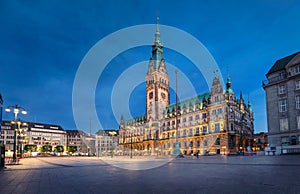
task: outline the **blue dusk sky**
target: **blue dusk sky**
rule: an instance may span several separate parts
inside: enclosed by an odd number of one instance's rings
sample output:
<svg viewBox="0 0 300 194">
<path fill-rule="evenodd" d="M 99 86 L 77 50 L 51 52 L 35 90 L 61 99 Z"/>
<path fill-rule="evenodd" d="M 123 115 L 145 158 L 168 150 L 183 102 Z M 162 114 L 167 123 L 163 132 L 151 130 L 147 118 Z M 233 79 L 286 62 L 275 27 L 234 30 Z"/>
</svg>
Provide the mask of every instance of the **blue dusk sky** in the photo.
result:
<svg viewBox="0 0 300 194">
<path fill-rule="evenodd" d="M 184 31 L 193 36 L 205 46 L 215 60 L 224 79 L 230 74 L 233 89 L 237 97 L 243 90 L 243 97 L 247 101 L 249 96 L 253 107 L 255 122 L 255 132 L 267 131 L 265 96 L 261 81 L 266 80 L 265 74 L 277 60 L 300 50 L 300 1 L 292 0 L 198 1 L 191 1 L 129 0 L 125 1 L 79 0 L 24 1 L 4 0 L 0 2 L 0 89 L 4 102 L 4 107 L 17 104 L 27 109 L 29 115 L 21 115 L 22 119 L 28 121 L 61 125 L 64 129 L 77 129 L 73 115 L 72 100 L 73 84 L 77 70 L 89 50 L 98 42 L 110 34 L 127 27 L 146 24 L 155 24 L 156 17 L 160 18 L 159 23 L 163 25 L 172 26 Z M 133 65 L 143 61 L 148 61 L 151 55 L 151 46 L 141 46 L 126 50 L 113 58 L 106 66 L 99 78 L 95 92 L 95 104 L 97 115 L 104 129 L 117 129 L 119 121 L 115 119 L 111 106 L 111 97 L 114 84 L 121 74 Z M 209 90 L 201 72 L 197 72 L 194 64 L 183 55 L 171 49 L 165 48 L 164 53 L 165 62 L 181 69 L 195 87 L 197 94 L 203 93 Z M 141 83 L 132 89 L 129 102 L 120 100 L 116 106 L 127 103 L 133 116 L 145 114 L 145 83 Z M 104 53 L 114 52 L 111 46 L 107 44 Z M 4 113 L 2 119 L 12 119 L 12 114 Z M 152 35 L 146 38 L 153 42 L 154 38 L 155 27 Z M 111 40 L 111 45 L 118 46 L 118 40 Z M 171 103 L 175 102 L 173 89 L 171 95 Z M 98 131 L 90 120 L 92 131 Z M 164 45 L 165 36 L 161 32 L 161 40 Z M 169 72 L 171 78 L 174 78 L 174 72 Z M 88 131 L 90 126 L 86 126 L 83 130 Z M 87 116 L 90 112 L 81 112 Z M 197 52 L 191 48 L 189 52 Z M 147 62 L 145 68 L 145 73 L 147 69 Z"/>
</svg>

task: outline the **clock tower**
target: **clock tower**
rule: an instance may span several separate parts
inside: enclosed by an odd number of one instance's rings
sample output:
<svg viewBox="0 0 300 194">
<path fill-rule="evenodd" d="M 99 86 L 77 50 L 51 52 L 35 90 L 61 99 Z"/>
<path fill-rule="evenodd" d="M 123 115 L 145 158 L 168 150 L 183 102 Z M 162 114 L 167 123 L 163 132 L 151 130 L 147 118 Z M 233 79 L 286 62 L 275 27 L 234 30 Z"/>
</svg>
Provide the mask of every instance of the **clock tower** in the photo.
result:
<svg viewBox="0 0 300 194">
<path fill-rule="evenodd" d="M 158 25 L 158 19 L 157 17 L 155 40 L 152 46 L 152 54 L 150 59 L 147 73 L 146 78 L 146 113 L 148 121 L 156 121 L 162 119 L 165 108 L 170 102 L 169 82 L 169 78 L 165 64 L 163 56 L 163 46 L 160 41 L 160 35 Z"/>
</svg>

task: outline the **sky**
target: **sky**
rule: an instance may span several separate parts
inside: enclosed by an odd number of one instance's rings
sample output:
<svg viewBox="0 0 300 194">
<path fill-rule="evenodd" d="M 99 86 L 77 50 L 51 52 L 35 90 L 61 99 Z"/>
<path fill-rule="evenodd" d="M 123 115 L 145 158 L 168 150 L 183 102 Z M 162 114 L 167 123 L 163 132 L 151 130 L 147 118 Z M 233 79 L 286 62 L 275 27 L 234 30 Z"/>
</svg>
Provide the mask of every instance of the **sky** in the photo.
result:
<svg viewBox="0 0 300 194">
<path fill-rule="evenodd" d="M 21 119 L 27 121 L 60 125 L 65 129 L 77 129 L 76 123 L 73 115 L 72 98 L 73 86 L 77 71 L 88 52 L 100 41 L 114 32 L 131 26 L 147 24 L 155 24 L 157 16 L 160 24 L 175 27 L 188 33 L 201 42 L 214 58 L 220 70 L 220 74 L 225 78 L 230 74 L 233 90 L 238 97 L 241 90 L 245 99 L 250 100 L 253 107 L 256 133 L 267 132 L 265 94 L 262 88 L 262 81 L 266 80 L 265 75 L 277 60 L 300 50 L 300 27 L 299 23 L 300 13 L 300 2 L 296 0 L 206 1 L 161 1 L 157 0 L 147 1 L 130 0 L 126 1 L 78 0 L 26 1 L 2 0 L 0 4 L 0 92 L 3 97 L 5 107 L 17 104 L 27 110 L 28 115 L 20 115 Z M 115 118 L 111 105 L 111 100 L 114 84 L 122 73 L 133 65 L 142 61 L 148 61 L 151 54 L 151 46 L 141 46 L 126 50 L 113 58 L 106 66 L 99 78 L 95 91 L 95 106 L 98 117 L 104 129 L 117 129 L 119 120 Z M 165 48 L 164 53 L 165 61 L 181 69 L 195 87 L 198 94 L 208 91 L 210 86 L 204 83 L 204 75 L 196 71 L 195 65 L 183 55 L 171 49 Z M 132 89 L 129 102 L 124 101 L 117 102 L 128 104 L 131 114 L 135 116 L 145 113 L 145 83 L 141 83 Z M 96 132 L 93 121 L 89 120 L 90 125 L 81 130 Z M 3 113 L 3 119 L 12 119 L 13 115 L 9 113 Z M 110 45 L 106 45 L 104 53 L 112 53 Z M 152 36 L 144 38 L 154 41 L 155 28 Z M 171 91 L 171 103 L 174 103 L 174 91 Z M 112 40 L 111 45 L 118 45 L 118 40 Z M 161 40 L 164 45 L 164 34 L 161 33 Z M 145 63 L 145 72 L 148 67 Z M 195 52 L 191 48 L 189 52 Z M 82 111 L 82 114 L 90 114 Z"/>
</svg>

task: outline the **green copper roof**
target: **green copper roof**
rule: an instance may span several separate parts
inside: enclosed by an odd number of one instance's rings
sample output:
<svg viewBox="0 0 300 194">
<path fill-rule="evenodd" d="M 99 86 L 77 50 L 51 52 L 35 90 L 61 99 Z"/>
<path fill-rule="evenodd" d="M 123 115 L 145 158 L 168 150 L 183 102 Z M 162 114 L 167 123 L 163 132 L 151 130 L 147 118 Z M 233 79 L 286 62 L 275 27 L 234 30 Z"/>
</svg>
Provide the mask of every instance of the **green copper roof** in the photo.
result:
<svg viewBox="0 0 300 194">
<path fill-rule="evenodd" d="M 271 68 L 267 74 L 269 74 L 273 73 L 277 71 L 279 71 L 285 68 L 285 67 L 296 55 L 300 53 L 300 52 L 296 52 L 298 53 L 295 53 L 286 57 L 283 58 L 276 61 L 275 63 Z"/>
<path fill-rule="evenodd" d="M 228 90 L 227 88 L 225 92 L 227 93 L 225 94 L 234 94 L 234 90 L 233 92 L 232 88 L 228 88 Z"/>
<path fill-rule="evenodd" d="M 144 114 L 139 116 L 132 118 L 134 119 L 127 120 L 125 123 L 125 125 L 131 125 L 132 124 L 141 122 L 146 120 L 146 115 Z"/>
<path fill-rule="evenodd" d="M 231 89 L 231 84 L 230 77 L 228 74 L 226 86 L 226 90 L 225 93 L 228 94 L 234 94 L 234 92 L 232 88 Z"/>
<path fill-rule="evenodd" d="M 202 104 L 202 101 L 204 97 L 206 100 L 210 97 L 210 93 L 209 92 L 207 93 L 201 94 L 195 97 L 190 98 L 183 100 L 182 101 L 178 103 L 179 108 L 181 111 L 184 107 L 189 108 L 190 105 L 195 106 L 197 102 L 201 104 Z M 170 104 L 170 105 L 166 107 L 166 113 L 168 112 L 172 112 L 176 110 L 175 107 L 176 109 L 176 104 Z"/>
</svg>

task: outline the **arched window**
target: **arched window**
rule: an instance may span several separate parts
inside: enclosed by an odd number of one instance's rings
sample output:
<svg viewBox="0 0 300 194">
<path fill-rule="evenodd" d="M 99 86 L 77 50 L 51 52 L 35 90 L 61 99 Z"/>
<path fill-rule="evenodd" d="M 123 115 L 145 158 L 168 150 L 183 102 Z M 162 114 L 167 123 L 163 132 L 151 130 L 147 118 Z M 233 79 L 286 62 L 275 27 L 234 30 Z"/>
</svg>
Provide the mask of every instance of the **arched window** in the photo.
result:
<svg viewBox="0 0 300 194">
<path fill-rule="evenodd" d="M 200 140 L 198 140 L 197 143 L 197 147 L 200 147 Z"/>
<path fill-rule="evenodd" d="M 220 145 L 220 138 L 217 138 L 215 144 L 216 145 Z"/>
</svg>

